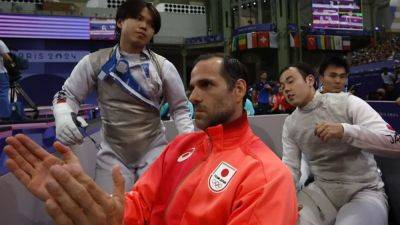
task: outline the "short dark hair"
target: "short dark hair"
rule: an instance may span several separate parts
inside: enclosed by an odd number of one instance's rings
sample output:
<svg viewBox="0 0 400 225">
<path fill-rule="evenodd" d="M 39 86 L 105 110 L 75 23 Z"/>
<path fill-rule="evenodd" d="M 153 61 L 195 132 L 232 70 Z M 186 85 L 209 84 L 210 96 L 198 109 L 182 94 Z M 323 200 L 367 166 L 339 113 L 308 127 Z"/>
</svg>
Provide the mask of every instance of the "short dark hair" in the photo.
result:
<svg viewBox="0 0 400 225">
<path fill-rule="evenodd" d="M 152 26 L 154 30 L 154 34 L 158 33 L 161 27 L 161 17 L 158 11 L 153 5 L 152 3 L 146 2 L 142 0 L 127 0 L 124 2 L 118 7 L 115 19 L 116 23 L 118 23 L 118 21 L 123 20 L 130 18 L 136 19 L 139 17 L 140 13 L 145 7 L 150 11 L 150 15 L 152 16 L 153 22 Z M 117 25 L 115 29 L 116 38 L 119 42 L 121 31 L 121 30 Z"/>
<path fill-rule="evenodd" d="M 194 62 L 194 66 L 199 62 L 205 60 L 207 60 L 215 57 L 220 58 L 223 60 L 222 65 L 220 69 L 220 73 L 228 85 L 228 87 L 231 91 L 233 89 L 237 80 L 242 79 L 247 83 L 248 75 L 248 71 L 245 65 L 242 63 L 237 59 L 227 55 L 223 53 L 205 53 L 207 54 L 200 55 Z M 246 95 L 244 95 L 243 100 L 243 106 L 245 103 L 246 99 Z"/>
<path fill-rule="evenodd" d="M 283 72 L 284 72 L 290 68 L 292 67 L 297 69 L 302 76 L 305 81 L 306 79 L 306 77 L 310 75 L 312 75 L 313 76 L 315 81 L 314 84 L 314 88 L 317 88 L 317 84 L 316 79 L 317 76 L 315 70 L 309 65 L 305 63 L 301 62 L 298 63 L 290 66 L 285 67 L 280 73 L 279 79 Z"/>
<path fill-rule="evenodd" d="M 324 76 L 324 73 L 326 69 L 330 66 L 339 67 L 344 68 L 346 73 L 348 74 L 349 72 L 349 66 L 347 62 L 343 57 L 336 56 L 332 56 L 324 59 L 320 65 L 319 68 L 318 73 L 319 71 L 319 75 Z"/>
</svg>

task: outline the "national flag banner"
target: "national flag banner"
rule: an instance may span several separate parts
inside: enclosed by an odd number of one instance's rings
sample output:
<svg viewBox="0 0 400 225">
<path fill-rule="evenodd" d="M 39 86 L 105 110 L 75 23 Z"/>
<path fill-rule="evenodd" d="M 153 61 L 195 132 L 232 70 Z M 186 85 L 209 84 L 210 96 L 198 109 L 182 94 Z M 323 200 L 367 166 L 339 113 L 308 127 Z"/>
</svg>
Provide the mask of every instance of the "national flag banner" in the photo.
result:
<svg viewBox="0 0 400 225">
<path fill-rule="evenodd" d="M 241 34 L 240 36 L 239 34 L 238 41 L 238 46 L 239 50 L 245 50 L 247 47 L 247 35 L 245 34 Z"/>
<path fill-rule="evenodd" d="M 258 46 L 258 41 L 257 32 L 252 32 L 252 36 L 253 48 L 257 48 Z"/>
<path fill-rule="evenodd" d="M 295 32 L 291 32 L 290 35 L 290 47 L 292 47 L 299 48 L 300 46 L 300 37 L 299 33 Z"/>
<path fill-rule="evenodd" d="M 289 39 L 290 42 L 290 47 L 295 47 L 294 35 L 293 32 L 290 32 L 290 38 L 289 36 L 290 40 Z"/>
<path fill-rule="evenodd" d="M 275 32 L 269 32 L 269 44 L 270 48 L 278 48 L 278 44 L 277 39 L 278 34 Z"/>
<path fill-rule="evenodd" d="M 235 36 L 232 38 L 231 51 L 234 52 L 238 50 L 238 38 L 239 37 Z"/>
<path fill-rule="evenodd" d="M 300 48 L 301 44 L 301 40 L 300 33 L 296 32 L 294 38 L 295 46 L 296 48 Z"/>
<path fill-rule="evenodd" d="M 335 48 L 335 50 L 343 50 L 342 40 L 342 36 L 334 36 Z"/>
<path fill-rule="evenodd" d="M 269 32 L 257 32 L 258 43 L 258 47 L 269 47 Z"/>
<path fill-rule="evenodd" d="M 257 48 L 257 34 L 254 32 L 250 33 L 247 33 L 247 47 L 248 49 Z"/>
<path fill-rule="evenodd" d="M 335 50 L 335 38 L 334 37 L 336 36 L 330 36 L 330 42 L 331 50 Z"/>
<path fill-rule="evenodd" d="M 326 37 L 325 35 L 322 35 L 320 36 L 321 40 L 321 48 L 322 50 L 326 50 L 325 42 L 327 41 L 325 41 Z"/>
<path fill-rule="evenodd" d="M 253 48 L 252 35 L 251 33 L 247 33 L 246 35 L 247 41 L 246 40 L 247 44 L 247 49 L 252 49 Z"/>
<path fill-rule="evenodd" d="M 351 50 L 351 38 L 348 36 L 343 36 L 342 40 L 343 50 Z"/>
<path fill-rule="evenodd" d="M 308 35 L 307 38 L 307 49 L 310 50 L 316 50 L 317 48 L 316 37 L 312 35 Z"/>
<path fill-rule="evenodd" d="M 330 40 L 330 36 L 325 36 L 325 49 L 327 50 L 331 50 Z"/>
<path fill-rule="evenodd" d="M 321 40 L 322 42 L 321 37 L 321 35 L 317 35 L 316 38 L 317 49 L 322 49 L 322 45 Z"/>
</svg>

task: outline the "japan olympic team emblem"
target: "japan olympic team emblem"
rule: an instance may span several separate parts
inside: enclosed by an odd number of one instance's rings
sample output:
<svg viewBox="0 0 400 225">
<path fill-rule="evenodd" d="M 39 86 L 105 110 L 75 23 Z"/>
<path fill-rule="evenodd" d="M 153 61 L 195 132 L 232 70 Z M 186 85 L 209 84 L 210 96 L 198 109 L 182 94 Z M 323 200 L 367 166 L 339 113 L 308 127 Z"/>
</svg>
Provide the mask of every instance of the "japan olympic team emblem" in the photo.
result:
<svg viewBox="0 0 400 225">
<path fill-rule="evenodd" d="M 215 170 L 210 175 L 208 184 L 209 188 L 212 192 L 218 193 L 222 191 L 226 188 L 236 172 L 236 170 L 237 169 L 225 162 L 221 162 Z"/>
</svg>

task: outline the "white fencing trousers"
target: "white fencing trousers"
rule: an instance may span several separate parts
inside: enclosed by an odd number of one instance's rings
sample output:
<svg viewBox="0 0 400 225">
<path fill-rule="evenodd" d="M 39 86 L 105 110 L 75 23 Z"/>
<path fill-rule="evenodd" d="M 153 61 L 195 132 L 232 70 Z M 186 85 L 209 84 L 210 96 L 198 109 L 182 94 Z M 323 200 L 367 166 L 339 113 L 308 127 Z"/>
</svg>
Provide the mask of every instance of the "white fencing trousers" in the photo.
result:
<svg viewBox="0 0 400 225">
<path fill-rule="evenodd" d="M 382 191 L 377 191 L 368 189 L 364 189 L 355 193 L 355 194 L 348 202 L 341 206 L 338 210 L 319 187 L 314 183 L 311 184 L 298 193 L 298 201 L 303 207 L 299 213 L 298 225 L 388 225 L 388 208 L 386 196 Z"/>
<path fill-rule="evenodd" d="M 120 156 L 115 153 L 108 144 L 104 140 L 101 144 L 102 149 L 98 152 L 97 157 L 95 173 L 95 182 L 105 191 L 109 193 L 113 193 L 113 189 L 112 168 L 116 165 L 120 165 L 121 172 L 125 180 L 125 191 L 129 191 L 132 189 L 133 185 L 138 179 L 148 168 L 152 163 L 157 158 L 167 145 L 167 141 L 164 135 L 159 135 L 161 136 L 151 143 L 149 147 L 150 150 L 136 163 L 127 165 L 123 163 L 123 161 Z"/>
</svg>

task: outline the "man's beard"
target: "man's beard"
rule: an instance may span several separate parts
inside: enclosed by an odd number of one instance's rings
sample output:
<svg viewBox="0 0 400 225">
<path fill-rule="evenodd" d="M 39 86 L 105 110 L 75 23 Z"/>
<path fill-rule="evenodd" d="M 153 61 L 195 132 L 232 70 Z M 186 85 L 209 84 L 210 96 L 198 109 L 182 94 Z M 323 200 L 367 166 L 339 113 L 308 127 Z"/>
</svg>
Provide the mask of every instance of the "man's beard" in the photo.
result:
<svg viewBox="0 0 400 225">
<path fill-rule="evenodd" d="M 207 127 L 217 126 L 217 125 L 226 123 L 232 116 L 234 113 L 234 108 L 233 108 L 226 109 L 228 110 L 218 112 L 210 117 L 208 121 L 208 123 L 204 129 L 209 128 Z"/>
</svg>

